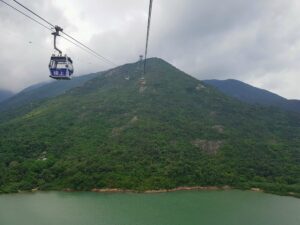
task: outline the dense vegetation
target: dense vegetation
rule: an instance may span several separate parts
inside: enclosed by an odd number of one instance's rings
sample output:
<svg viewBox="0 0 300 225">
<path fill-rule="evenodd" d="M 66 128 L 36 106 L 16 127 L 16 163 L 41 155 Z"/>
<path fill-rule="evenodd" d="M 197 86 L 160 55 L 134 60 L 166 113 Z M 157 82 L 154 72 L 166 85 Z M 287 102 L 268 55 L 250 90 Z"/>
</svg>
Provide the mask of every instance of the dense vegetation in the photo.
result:
<svg viewBox="0 0 300 225">
<path fill-rule="evenodd" d="M 44 190 L 60 190 L 68 188 L 76 190 L 90 190 L 94 188 L 119 188 L 139 190 L 167 188 L 182 186 L 219 186 L 228 185 L 239 188 L 259 187 L 269 191 L 284 194 L 291 192 L 300 195 L 300 115 L 275 109 L 245 104 L 226 96 L 159 59 L 149 59 L 148 70 L 144 82 L 141 78 L 141 69 L 139 63 L 125 65 L 102 74 L 54 98 L 37 102 L 30 107 L 22 106 L 17 109 L 18 113 L 7 118 L 7 112 L 0 115 L 0 192 L 12 192 L 37 188 Z"/>
<path fill-rule="evenodd" d="M 24 107 L 20 108 L 23 106 L 27 106 L 28 110 L 31 110 L 38 102 L 43 100 L 47 98 L 58 96 L 73 88 L 83 85 L 87 81 L 96 77 L 102 73 L 98 73 L 96 74 L 91 74 L 83 76 L 73 78 L 72 80 L 66 81 L 52 81 L 41 83 L 36 84 L 28 87 L 20 92 L 9 99 L 1 102 L 1 96 L 0 97 L 0 107 L 1 119 L 9 117 L 17 116 L 19 109 L 21 109 L 20 113 L 24 113 Z M 0 94 L 1 95 L 1 90 Z"/>
</svg>

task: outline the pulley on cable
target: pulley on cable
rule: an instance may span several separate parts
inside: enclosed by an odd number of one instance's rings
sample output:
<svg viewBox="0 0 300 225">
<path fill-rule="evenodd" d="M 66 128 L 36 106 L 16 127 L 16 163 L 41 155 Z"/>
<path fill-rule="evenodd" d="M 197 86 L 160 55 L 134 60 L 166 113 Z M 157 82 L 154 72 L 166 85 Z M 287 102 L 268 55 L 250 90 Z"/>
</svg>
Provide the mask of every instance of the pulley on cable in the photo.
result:
<svg viewBox="0 0 300 225">
<path fill-rule="evenodd" d="M 70 80 L 72 75 L 74 71 L 73 66 L 73 62 L 70 57 L 69 57 L 65 54 L 66 55 L 62 55 L 62 51 L 61 50 L 57 48 L 56 43 L 57 37 L 61 35 L 58 33 L 63 31 L 62 27 L 56 26 L 54 27 L 55 31 L 51 34 L 54 36 L 54 48 L 58 53 L 57 55 L 53 54 L 52 55 L 50 59 L 49 67 L 50 73 L 50 77 L 54 79 L 61 80 Z"/>
</svg>

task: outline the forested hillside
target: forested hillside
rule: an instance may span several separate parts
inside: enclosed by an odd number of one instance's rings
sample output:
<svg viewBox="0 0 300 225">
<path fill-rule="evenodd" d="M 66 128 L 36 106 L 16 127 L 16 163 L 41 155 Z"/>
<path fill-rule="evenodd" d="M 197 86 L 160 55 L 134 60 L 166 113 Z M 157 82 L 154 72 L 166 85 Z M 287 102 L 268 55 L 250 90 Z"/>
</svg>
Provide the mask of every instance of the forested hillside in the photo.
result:
<svg viewBox="0 0 300 225">
<path fill-rule="evenodd" d="M 300 114 L 246 104 L 227 96 L 159 59 L 148 59 L 147 73 L 141 78 L 142 69 L 139 63 L 128 64 L 106 72 L 58 96 L 35 103 L 30 109 L 25 105 L 18 108 L 18 114 L 0 123 L 0 192 L 9 192 L 37 188 L 44 190 L 60 190 L 69 188 L 75 190 L 90 190 L 94 188 L 118 188 L 138 190 L 169 188 L 181 186 L 219 186 L 228 185 L 239 188 L 259 187 L 269 191 L 284 194 L 292 193 L 300 194 Z"/>
<path fill-rule="evenodd" d="M 83 84 L 87 81 L 95 77 L 100 75 L 101 73 L 92 74 L 76 77 L 69 81 L 54 81 L 39 83 L 26 88 L 17 94 L 6 100 L 7 101 L 0 102 L 0 120 L 6 120 L 13 117 L 18 116 L 20 108 L 24 113 L 25 107 L 29 111 L 34 108 L 36 104 L 43 100 L 52 98 L 63 94 L 67 91 L 71 89 L 79 86 Z"/>
</svg>

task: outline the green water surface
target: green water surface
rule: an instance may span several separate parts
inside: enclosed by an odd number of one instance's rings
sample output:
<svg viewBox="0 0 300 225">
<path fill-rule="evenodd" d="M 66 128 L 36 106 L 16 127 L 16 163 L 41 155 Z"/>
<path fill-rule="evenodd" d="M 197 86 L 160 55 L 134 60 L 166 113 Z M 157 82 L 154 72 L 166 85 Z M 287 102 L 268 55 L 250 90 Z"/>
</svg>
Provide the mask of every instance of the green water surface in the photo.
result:
<svg viewBox="0 0 300 225">
<path fill-rule="evenodd" d="M 274 195 L 244 191 L 185 191 L 169 193 L 151 194 L 140 194 L 120 193 L 116 194 L 98 193 L 74 193 L 52 192 L 25 194 L 0 195 L 0 225 L 300 225 L 300 199 L 289 197 L 283 197 Z"/>
</svg>

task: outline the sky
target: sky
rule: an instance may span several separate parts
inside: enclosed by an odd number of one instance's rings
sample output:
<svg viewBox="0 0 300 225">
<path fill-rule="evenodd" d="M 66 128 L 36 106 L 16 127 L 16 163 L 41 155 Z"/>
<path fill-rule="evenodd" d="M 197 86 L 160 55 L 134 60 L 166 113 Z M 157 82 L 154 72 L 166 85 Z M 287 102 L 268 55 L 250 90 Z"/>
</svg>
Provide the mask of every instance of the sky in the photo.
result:
<svg viewBox="0 0 300 225">
<path fill-rule="evenodd" d="M 300 99 L 300 73 L 300 12 L 300 0 L 294 0 L 191 0 L 154 0 L 149 47 L 149 57 L 159 57 L 169 62 L 178 68 L 199 79 L 237 79 L 253 85 L 273 92 L 290 99 Z M 39 14 L 53 24 L 63 27 L 64 31 L 81 41 L 118 65 L 136 61 L 144 51 L 149 0 L 18 0 L 23 4 Z M 7 89 L 16 92 L 30 85 L 49 80 L 48 63 L 53 50 L 53 38 L 50 31 L 28 19 L 0 2 L 0 25 L 2 29 L 0 47 L 0 89 Z M 90 55 L 68 42 L 61 39 L 57 45 L 74 60 L 75 76 L 106 70 L 112 66 Z M 4 0 L 10 3 L 19 8 L 12 0 Z"/>
</svg>

